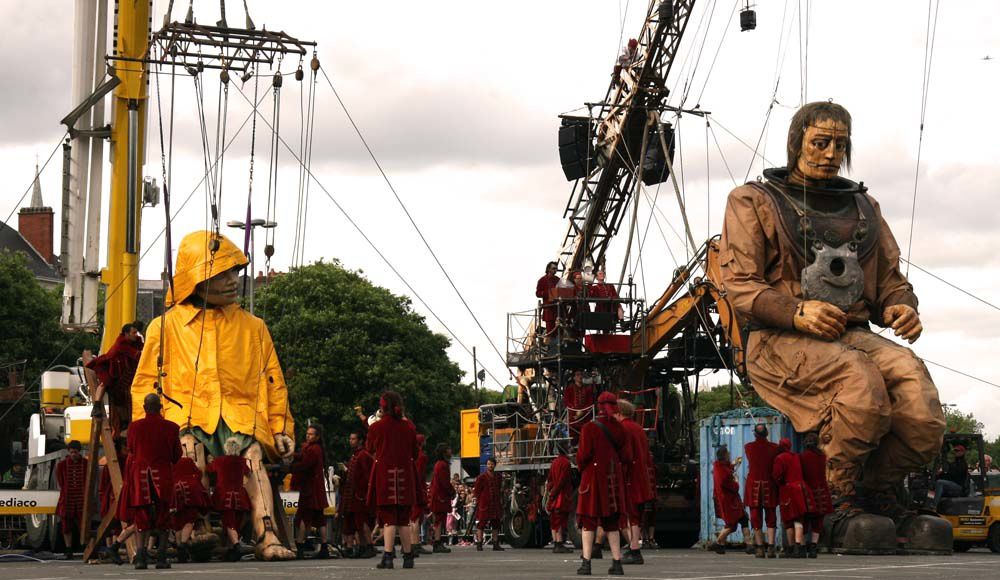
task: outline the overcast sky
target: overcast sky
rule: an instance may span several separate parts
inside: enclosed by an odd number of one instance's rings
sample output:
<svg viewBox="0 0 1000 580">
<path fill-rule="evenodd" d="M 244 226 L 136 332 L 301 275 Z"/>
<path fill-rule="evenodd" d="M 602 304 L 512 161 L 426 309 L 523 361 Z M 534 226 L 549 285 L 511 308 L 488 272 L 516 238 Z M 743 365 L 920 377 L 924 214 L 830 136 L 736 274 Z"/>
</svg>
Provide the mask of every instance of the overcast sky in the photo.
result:
<svg viewBox="0 0 1000 580">
<path fill-rule="evenodd" d="M 249 0 L 253 21 L 318 43 L 321 62 L 418 225 L 500 351 L 506 350 L 507 312 L 532 309 L 534 283 L 561 243 L 567 225 L 562 215 L 571 187 L 561 173 L 556 145 L 557 115 L 603 98 L 617 51 L 641 27 L 645 2 L 567 0 L 491 2 L 345 2 Z M 925 2 L 813 2 L 808 27 L 796 1 L 758 0 L 758 30 L 740 33 L 733 0 L 705 1 L 697 4 L 669 80 L 673 103 L 712 111 L 711 132 L 701 118 L 686 115 L 679 120 L 684 191 L 696 240 L 718 233 L 728 190 L 761 172 L 761 159 L 750 165 L 756 140 L 770 165 L 783 165 L 787 122 L 802 101 L 832 99 L 848 107 L 854 118 L 854 166 L 849 176 L 870 186 L 906 255 L 915 178 L 928 12 Z M 998 213 L 1000 60 L 982 60 L 985 55 L 1000 57 L 1000 4 L 981 2 L 943 3 L 938 20 L 913 228 L 912 262 L 997 305 L 1000 276 Z M 73 13 L 68 0 L 35 0 L 0 5 L 0 58 L 9 81 L 0 84 L 0 169 L 7 178 L 0 209 L 4 218 L 31 181 L 36 155 L 44 161 L 63 133 L 57 121 L 76 104 L 69 100 Z M 464 344 L 475 347 L 490 372 L 505 383 L 507 371 L 436 266 L 365 151 L 322 76 L 317 87 L 313 173 Z M 920 298 L 925 334 L 914 348 L 920 356 L 1000 384 L 999 312 L 913 269 L 909 274 Z M 314 182 L 307 211 L 306 261 L 335 258 L 398 293 L 411 294 Z M 678 211 L 671 190 L 653 188 L 643 194 L 657 201 L 652 222 L 649 202 L 640 205 L 639 224 L 644 235 L 641 267 L 633 265 L 640 294 L 658 297 L 676 264 L 686 260 Z M 178 77 L 173 196 L 175 209 L 193 189 L 203 173 L 191 79 Z M 931 365 L 943 401 L 975 413 L 991 435 L 1000 435 L 1000 402 L 996 388 Z M 276 269 L 286 270 L 293 254 L 298 172 L 294 159 L 282 148 L 278 163 Z M 245 217 L 250 137 L 249 125 L 233 144 L 225 164 L 222 221 Z M 144 211 L 142 278 L 156 278 L 161 268 L 163 215 L 160 207 Z M 287 77 L 282 96 L 281 135 L 298 150 L 300 85 Z M 254 189 L 255 217 L 265 217 L 269 132 L 259 119 Z M 206 224 L 204 193 L 198 189 L 174 222 L 174 240 Z M 59 213 L 61 169 L 58 153 L 42 177 L 44 199 Z M 229 104 L 230 137 L 251 111 L 233 84 Z M 207 125 L 215 127 L 218 80 L 206 73 Z M 202 24 L 218 20 L 218 2 L 197 0 L 194 13 Z M 145 175 L 160 176 L 158 143 L 150 140 Z M 615 242 L 608 261 L 614 277 L 621 270 L 625 239 Z M 472 359 L 456 344 L 449 353 L 468 372 Z M 230 23 L 242 22 L 242 2 L 229 2 Z M 435 330 L 445 332 L 423 305 L 414 304 Z M 167 2 L 156 1 L 154 23 L 161 22 Z M 148 129 L 155 138 L 158 124 L 154 108 Z M 270 121 L 271 101 L 267 96 L 261 108 Z M 764 122 L 773 95 L 776 101 L 765 131 Z M 174 19 L 181 19 L 187 3 L 178 3 Z"/>
</svg>

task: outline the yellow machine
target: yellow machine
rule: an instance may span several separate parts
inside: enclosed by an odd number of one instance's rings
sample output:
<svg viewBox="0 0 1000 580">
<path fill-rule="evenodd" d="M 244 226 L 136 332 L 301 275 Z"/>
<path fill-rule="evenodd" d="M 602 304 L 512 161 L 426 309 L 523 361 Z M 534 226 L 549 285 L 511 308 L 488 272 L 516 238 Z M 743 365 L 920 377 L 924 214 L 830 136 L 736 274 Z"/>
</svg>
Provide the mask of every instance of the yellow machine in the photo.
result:
<svg viewBox="0 0 1000 580">
<path fill-rule="evenodd" d="M 979 434 L 964 434 L 950 433 L 945 435 L 940 462 L 943 463 L 946 455 L 956 445 L 962 444 L 970 453 L 975 452 L 975 459 L 978 463 L 979 469 L 970 475 L 970 495 L 965 497 L 951 498 L 944 498 L 939 501 L 937 511 L 942 517 L 950 522 L 953 528 L 954 552 L 964 552 L 973 547 L 982 546 L 988 547 L 992 552 L 1000 552 L 1000 523 L 995 515 L 1000 512 L 1000 473 L 987 473 L 983 436 Z"/>
</svg>

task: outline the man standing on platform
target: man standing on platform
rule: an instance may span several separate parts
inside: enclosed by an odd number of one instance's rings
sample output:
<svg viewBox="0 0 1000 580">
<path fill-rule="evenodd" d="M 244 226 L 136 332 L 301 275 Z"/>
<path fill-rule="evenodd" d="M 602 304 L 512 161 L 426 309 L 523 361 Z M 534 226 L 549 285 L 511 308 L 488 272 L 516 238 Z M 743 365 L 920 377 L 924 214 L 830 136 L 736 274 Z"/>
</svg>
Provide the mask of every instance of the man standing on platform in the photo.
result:
<svg viewBox="0 0 1000 580">
<path fill-rule="evenodd" d="M 368 558 L 377 555 L 371 543 L 370 508 L 368 504 L 368 486 L 374 460 L 365 447 L 365 434 L 359 431 L 350 434 L 349 443 L 352 455 L 347 467 L 347 472 L 341 490 L 342 534 L 347 538 L 354 538 L 349 557 L 356 558 Z"/>
<path fill-rule="evenodd" d="M 558 267 L 557 262 L 549 262 L 546 266 L 546 270 L 545 275 L 538 280 L 536 284 L 536 297 L 541 300 L 542 305 L 541 310 L 541 317 L 544 324 L 545 332 L 545 337 L 551 337 L 555 331 L 557 315 L 557 308 L 551 299 L 550 293 L 559 284 L 559 279 L 555 273 Z"/>
<path fill-rule="evenodd" d="M 71 440 L 67 448 L 68 456 L 56 463 L 56 476 L 59 487 L 59 496 L 56 512 L 60 519 L 60 526 L 65 545 L 65 556 L 67 560 L 72 559 L 73 555 L 73 531 L 79 532 L 81 528 L 85 482 L 87 471 L 88 460 L 81 455 L 82 445 L 78 440 Z"/>
<path fill-rule="evenodd" d="M 147 544 L 150 534 L 154 532 L 158 535 L 157 569 L 171 568 L 167 556 L 167 533 L 170 521 L 170 509 L 173 493 L 173 466 L 182 456 L 178 425 L 161 417 L 162 404 L 157 393 L 149 393 L 143 399 L 144 418 L 132 422 L 129 426 L 127 444 L 130 451 L 130 463 L 129 476 L 123 496 L 129 500 L 139 538 L 139 546 L 135 560 L 135 568 L 140 570 L 148 568 Z"/>
<path fill-rule="evenodd" d="M 293 490 L 299 491 L 299 503 L 294 520 L 296 535 L 297 558 L 302 560 L 306 536 L 309 528 L 315 528 L 321 539 L 321 548 L 314 558 L 319 559 L 328 559 L 330 554 L 326 531 L 326 519 L 324 511 L 329 505 L 326 494 L 325 479 L 325 463 L 322 433 L 318 425 L 310 425 L 306 432 L 306 441 L 299 453 L 295 454 L 291 469 L 293 475 L 291 485 Z"/>
<path fill-rule="evenodd" d="M 399 528 L 408 526 L 412 507 L 416 501 L 415 469 L 413 464 L 417 458 L 416 428 L 403 414 L 403 401 L 400 395 L 392 390 L 382 394 L 380 402 L 382 417 L 369 428 L 367 447 L 374 457 L 371 481 L 369 485 L 369 505 L 376 505 L 378 521 L 383 524 L 384 551 L 382 560 L 376 567 L 380 569 L 393 569 L 394 547 L 397 530 L 399 529 L 403 552 L 403 568 L 413 568 L 412 536 Z"/>
<path fill-rule="evenodd" d="M 436 449 L 437 460 L 434 466 L 430 489 L 430 508 L 433 515 L 434 553 L 451 553 L 450 549 L 443 544 L 442 535 L 447 515 L 451 510 L 451 501 L 455 498 L 456 492 L 450 480 L 450 470 L 451 448 L 447 443 L 439 443 Z"/>
<path fill-rule="evenodd" d="M 476 516 L 477 520 L 476 543 L 476 551 L 483 551 L 484 531 L 488 525 L 492 530 L 492 543 L 494 551 L 503 551 L 500 542 L 499 534 L 502 510 L 501 505 L 501 486 L 502 482 L 500 476 L 495 473 L 496 459 L 489 457 L 486 464 L 486 471 L 478 476 L 475 482 L 473 491 L 476 501 Z"/>
<path fill-rule="evenodd" d="M 778 498 L 778 489 L 772 475 L 773 462 L 778 453 L 777 445 L 768 440 L 768 429 L 762 422 L 754 426 L 754 441 L 746 444 L 744 449 L 748 462 L 748 470 L 744 488 L 744 504 L 749 508 L 751 527 L 754 531 L 755 554 L 757 558 L 775 558 L 776 509 Z M 767 525 L 767 541 L 764 542 L 763 524 Z"/>
<path fill-rule="evenodd" d="M 599 417 L 582 428 L 577 456 L 577 464 L 581 471 L 577 510 L 577 520 L 582 530 L 583 542 L 583 562 L 577 571 L 577 575 L 591 575 L 591 556 L 593 552 L 596 532 L 600 527 L 605 531 L 613 556 L 613 562 L 608 575 L 624 575 L 621 559 L 620 519 L 626 508 L 626 502 L 623 464 L 632 462 L 631 447 L 625 428 L 613 417 L 618 411 L 617 396 L 610 392 L 603 392 L 598 399 Z"/>
<path fill-rule="evenodd" d="M 572 553 L 571 549 L 567 548 L 564 543 L 570 509 L 572 509 L 572 493 L 573 489 L 571 467 L 570 461 L 566 454 L 566 442 L 560 441 L 555 444 L 558 454 L 551 464 L 546 483 L 548 490 L 548 501 L 545 507 L 549 515 L 553 541 L 553 553 L 559 554 Z"/>
<path fill-rule="evenodd" d="M 573 372 L 573 382 L 564 388 L 563 401 L 567 411 L 571 439 L 574 444 L 579 440 L 581 428 L 590 421 L 593 412 L 594 398 L 594 385 L 583 383 L 584 373 L 581 369 Z"/>
</svg>

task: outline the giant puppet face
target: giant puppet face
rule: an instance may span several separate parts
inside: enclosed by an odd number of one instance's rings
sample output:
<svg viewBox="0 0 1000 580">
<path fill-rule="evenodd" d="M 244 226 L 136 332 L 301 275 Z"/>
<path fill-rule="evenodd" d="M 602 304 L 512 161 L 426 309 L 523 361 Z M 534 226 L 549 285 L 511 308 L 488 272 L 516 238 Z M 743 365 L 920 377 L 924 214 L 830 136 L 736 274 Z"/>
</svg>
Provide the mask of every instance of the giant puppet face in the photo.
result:
<svg viewBox="0 0 1000 580">
<path fill-rule="evenodd" d="M 796 168 L 798 172 L 808 180 L 817 181 L 829 180 L 837 176 L 844 161 L 850 139 L 849 130 L 846 124 L 830 119 L 822 119 L 814 122 L 804 128 L 804 134 Z"/>
<path fill-rule="evenodd" d="M 199 283 L 195 289 L 195 294 L 202 298 L 208 306 L 225 306 L 234 303 L 238 300 L 238 288 L 239 272 L 242 267 L 235 267 L 218 274 L 207 280 Z"/>
</svg>

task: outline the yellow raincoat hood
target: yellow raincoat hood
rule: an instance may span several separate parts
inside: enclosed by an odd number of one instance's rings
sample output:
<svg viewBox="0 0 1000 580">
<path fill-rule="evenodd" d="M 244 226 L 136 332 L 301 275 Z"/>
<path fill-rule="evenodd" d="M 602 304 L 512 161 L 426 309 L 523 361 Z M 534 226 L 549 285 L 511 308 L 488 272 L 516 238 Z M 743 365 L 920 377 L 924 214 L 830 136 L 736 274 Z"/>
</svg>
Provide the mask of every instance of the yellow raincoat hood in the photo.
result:
<svg viewBox="0 0 1000 580">
<path fill-rule="evenodd" d="M 173 294 L 169 296 L 167 302 L 171 305 L 181 303 L 193 294 L 198 284 L 234 267 L 248 265 L 248 260 L 244 253 L 229 239 L 206 230 L 201 230 L 189 234 L 183 238 L 178 253 L 173 278 Z M 219 247 L 213 255 L 210 251 L 210 243 L 213 238 L 219 240 Z"/>
</svg>

